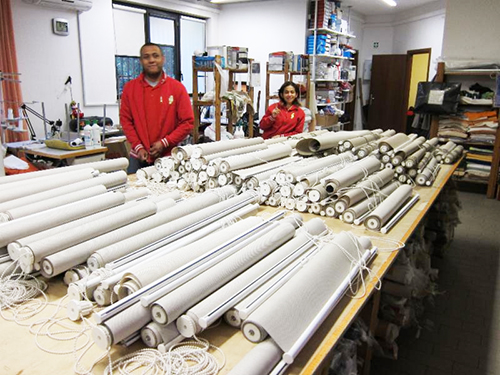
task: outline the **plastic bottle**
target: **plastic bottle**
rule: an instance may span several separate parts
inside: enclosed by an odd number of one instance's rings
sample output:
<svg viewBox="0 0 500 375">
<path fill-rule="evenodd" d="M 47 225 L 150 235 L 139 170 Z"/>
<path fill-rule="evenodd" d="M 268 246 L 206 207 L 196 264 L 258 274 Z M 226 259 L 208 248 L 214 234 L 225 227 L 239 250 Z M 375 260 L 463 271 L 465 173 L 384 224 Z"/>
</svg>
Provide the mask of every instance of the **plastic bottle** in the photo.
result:
<svg viewBox="0 0 500 375">
<path fill-rule="evenodd" d="M 97 123 L 96 121 L 92 126 L 92 142 L 94 146 L 101 146 L 101 129 Z"/>
<path fill-rule="evenodd" d="M 235 131 L 234 134 L 234 139 L 241 139 L 245 138 L 245 134 L 243 130 L 242 126 L 237 126 Z"/>
<path fill-rule="evenodd" d="M 93 146 L 92 135 L 92 128 L 88 122 L 84 127 L 84 144 L 86 148 L 92 147 Z"/>
</svg>

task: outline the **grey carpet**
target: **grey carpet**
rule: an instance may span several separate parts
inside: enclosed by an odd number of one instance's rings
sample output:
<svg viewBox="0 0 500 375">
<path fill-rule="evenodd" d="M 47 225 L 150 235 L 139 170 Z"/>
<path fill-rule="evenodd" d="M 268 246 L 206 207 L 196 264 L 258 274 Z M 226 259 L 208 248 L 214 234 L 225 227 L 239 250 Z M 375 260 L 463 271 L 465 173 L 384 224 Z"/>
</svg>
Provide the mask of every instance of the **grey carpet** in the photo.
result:
<svg viewBox="0 0 500 375">
<path fill-rule="evenodd" d="M 432 329 L 424 329 L 417 340 L 415 329 L 402 330 L 397 342 L 399 346 L 399 359 L 395 361 L 386 359 L 375 358 L 372 362 L 371 375 L 500 375 L 500 201 L 488 199 L 482 194 L 459 192 L 462 209 L 459 214 L 461 223 L 456 229 L 454 241 L 443 259 L 433 258 L 433 266 L 439 269 L 439 290 L 444 293 L 436 297 L 433 306 L 427 305 L 423 319 L 433 323 Z"/>
</svg>

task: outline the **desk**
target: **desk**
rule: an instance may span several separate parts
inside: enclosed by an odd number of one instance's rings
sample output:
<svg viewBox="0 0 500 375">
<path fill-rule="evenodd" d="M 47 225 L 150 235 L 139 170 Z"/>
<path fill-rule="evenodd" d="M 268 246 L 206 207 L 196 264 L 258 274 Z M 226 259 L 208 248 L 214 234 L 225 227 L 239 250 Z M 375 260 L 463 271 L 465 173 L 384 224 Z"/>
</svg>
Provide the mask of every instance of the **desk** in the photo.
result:
<svg viewBox="0 0 500 375">
<path fill-rule="evenodd" d="M 77 150 L 71 150 L 73 151 L 49 148 L 45 146 L 34 149 L 18 149 L 18 152 L 22 152 L 29 155 L 42 157 L 54 160 L 60 164 L 67 165 L 79 164 L 103 160 L 108 147 L 99 147 Z"/>
<path fill-rule="evenodd" d="M 45 353 L 36 347 L 34 336 L 28 333 L 28 328 L 0 319 L 0 345 L 2 352 L 0 363 L 1 374 L 14 375 L 22 373 L 33 375 L 58 374 L 71 374 L 75 361 L 72 355 L 54 355 Z M 320 373 L 329 360 L 332 350 L 345 331 L 361 311 L 375 289 L 376 277 L 370 277 L 366 279 L 367 290 L 364 296 L 359 295 L 354 298 L 344 297 L 327 319 L 301 352 L 287 372 L 289 375 Z M 346 229 L 357 235 L 367 235 L 373 237 L 374 244 L 380 247 L 390 247 L 383 242 L 384 238 L 405 242 L 425 215 L 458 165 L 457 163 L 453 165 L 443 165 L 433 187 L 416 187 L 415 191 L 420 194 L 420 199 L 416 204 L 387 235 L 367 231 L 362 227 L 348 225 L 336 219 L 324 218 L 327 225 L 337 233 Z M 220 347 L 226 355 L 226 366 L 218 373 L 222 375 L 227 374 L 231 369 L 254 345 L 244 338 L 241 331 L 222 323 L 219 327 L 207 330 L 200 336 L 208 339 L 213 344 Z M 399 252 L 380 252 L 371 264 L 372 273 L 381 279 L 397 256 Z M 62 283 L 61 278 L 57 278 L 49 284 L 48 296 L 52 302 L 59 302 L 66 292 L 66 287 Z M 112 359 L 144 347 L 142 343 L 135 343 L 129 348 L 114 345 L 112 349 Z M 53 350 L 72 350 L 72 342 L 45 342 L 45 346 Z M 83 362 L 87 366 L 101 354 L 94 346 Z M 108 362 L 104 359 L 95 366 L 93 374 L 102 374 Z M 52 313 L 53 306 L 30 320 L 37 320 Z M 261 207 L 259 213 L 269 212 L 273 209 Z M 305 214 L 303 219 L 307 220 L 318 216 Z M 65 308 L 58 316 L 65 316 Z M 73 323 L 77 328 L 80 324 Z"/>
</svg>

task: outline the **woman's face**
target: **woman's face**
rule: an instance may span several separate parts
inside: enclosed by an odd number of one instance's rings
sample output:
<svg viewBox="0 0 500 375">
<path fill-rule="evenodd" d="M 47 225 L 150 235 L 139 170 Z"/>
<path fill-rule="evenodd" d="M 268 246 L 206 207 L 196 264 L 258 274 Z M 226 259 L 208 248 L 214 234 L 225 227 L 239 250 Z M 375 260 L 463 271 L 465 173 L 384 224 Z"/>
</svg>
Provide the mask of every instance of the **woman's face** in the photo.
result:
<svg viewBox="0 0 500 375">
<path fill-rule="evenodd" d="M 286 86 L 283 92 L 283 98 L 286 103 L 286 104 L 290 105 L 293 103 L 297 96 L 297 94 L 294 87 L 292 86 Z"/>
</svg>

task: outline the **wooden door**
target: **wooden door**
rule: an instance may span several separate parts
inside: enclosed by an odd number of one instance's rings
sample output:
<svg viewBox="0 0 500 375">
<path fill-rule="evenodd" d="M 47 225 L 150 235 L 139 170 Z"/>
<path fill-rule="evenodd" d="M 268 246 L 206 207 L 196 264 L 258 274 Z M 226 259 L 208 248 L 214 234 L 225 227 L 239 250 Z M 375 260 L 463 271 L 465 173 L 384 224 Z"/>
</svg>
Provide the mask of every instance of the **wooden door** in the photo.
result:
<svg viewBox="0 0 500 375">
<path fill-rule="evenodd" d="M 372 63 L 368 118 L 368 129 L 393 129 L 399 132 L 405 132 L 406 126 L 406 105 L 408 98 L 408 93 L 407 89 L 408 85 L 406 72 L 407 70 L 407 54 L 402 55 L 374 55 Z"/>
</svg>

